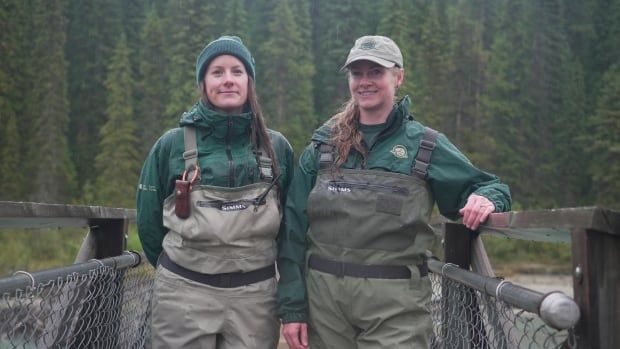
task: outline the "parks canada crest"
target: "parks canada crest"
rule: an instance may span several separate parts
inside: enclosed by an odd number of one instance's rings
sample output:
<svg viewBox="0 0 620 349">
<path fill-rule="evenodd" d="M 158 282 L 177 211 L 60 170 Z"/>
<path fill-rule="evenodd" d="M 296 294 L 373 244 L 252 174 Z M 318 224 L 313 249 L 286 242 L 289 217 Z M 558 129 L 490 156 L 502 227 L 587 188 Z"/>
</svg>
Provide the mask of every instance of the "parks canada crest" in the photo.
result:
<svg viewBox="0 0 620 349">
<path fill-rule="evenodd" d="M 399 158 L 403 159 L 407 158 L 407 150 L 404 146 L 400 145 L 395 145 L 390 152 L 396 157 Z"/>
</svg>

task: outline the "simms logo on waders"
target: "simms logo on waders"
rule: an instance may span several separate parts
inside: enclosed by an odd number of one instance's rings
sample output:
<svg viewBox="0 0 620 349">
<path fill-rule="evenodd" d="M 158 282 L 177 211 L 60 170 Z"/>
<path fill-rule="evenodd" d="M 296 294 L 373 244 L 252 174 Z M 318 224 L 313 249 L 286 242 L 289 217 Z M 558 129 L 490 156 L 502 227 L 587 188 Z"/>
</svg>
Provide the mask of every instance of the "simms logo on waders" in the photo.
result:
<svg viewBox="0 0 620 349">
<path fill-rule="evenodd" d="M 208 207 L 215 208 L 222 211 L 239 211 L 247 209 L 249 205 L 243 202 L 232 202 L 210 201 L 197 201 L 197 207 Z"/>
</svg>

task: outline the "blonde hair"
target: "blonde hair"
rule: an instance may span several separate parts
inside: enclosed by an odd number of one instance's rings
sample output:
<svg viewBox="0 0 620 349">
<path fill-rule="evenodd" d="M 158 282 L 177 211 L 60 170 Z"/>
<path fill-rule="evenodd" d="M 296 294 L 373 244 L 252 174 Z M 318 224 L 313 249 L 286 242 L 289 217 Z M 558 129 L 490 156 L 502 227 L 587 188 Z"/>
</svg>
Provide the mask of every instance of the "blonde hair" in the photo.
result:
<svg viewBox="0 0 620 349">
<path fill-rule="evenodd" d="M 360 113 L 359 106 L 352 96 L 329 121 L 333 124 L 330 141 L 336 147 L 336 157 L 334 163 L 334 167 L 338 168 L 347 161 L 348 156 L 352 148 L 359 152 L 362 156 L 365 162 L 368 155 L 367 149 L 362 145 L 363 137 L 362 132 L 358 130 Z M 402 70 L 401 67 L 387 68 L 394 74 Z M 351 75 L 347 70 L 347 79 Z M 396 92 L 393 99 L 396 101 Z"/>
</svg>

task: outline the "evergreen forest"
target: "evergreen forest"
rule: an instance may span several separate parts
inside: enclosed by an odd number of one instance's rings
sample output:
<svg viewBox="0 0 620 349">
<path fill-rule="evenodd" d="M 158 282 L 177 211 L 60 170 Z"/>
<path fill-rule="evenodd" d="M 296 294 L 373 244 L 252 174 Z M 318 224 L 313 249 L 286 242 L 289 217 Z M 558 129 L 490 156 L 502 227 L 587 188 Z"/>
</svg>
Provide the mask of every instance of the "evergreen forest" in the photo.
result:
<svg viewBox="0 0 620 349">
<path fill-rule="evenodd" d="M 446 134 L 477 166 L 500 176 L 511 188 L 516 210 L 594 205 L 620 209 L 620 0 L 211 0 L 0 0 L 0 200 L 99 205 L 133 208 L 138 175 L 150 147 L 163 132 L 177 125 L 180 115 L 199 99 L 194 76 L 196 57 L 206 43 L 222 35 L 238 35 L 256 57 L 258 95 L 270 128 L 283 132 L 299 154 L 309 140 L 312 130 L 330 117 L 349 98 L 345 73 L 339 71 L 355 38 L 376 33 L 393 37 L 404 53 L 406 82 L 398 93 L 411 96 L 415 119 Z"/>
</svg>

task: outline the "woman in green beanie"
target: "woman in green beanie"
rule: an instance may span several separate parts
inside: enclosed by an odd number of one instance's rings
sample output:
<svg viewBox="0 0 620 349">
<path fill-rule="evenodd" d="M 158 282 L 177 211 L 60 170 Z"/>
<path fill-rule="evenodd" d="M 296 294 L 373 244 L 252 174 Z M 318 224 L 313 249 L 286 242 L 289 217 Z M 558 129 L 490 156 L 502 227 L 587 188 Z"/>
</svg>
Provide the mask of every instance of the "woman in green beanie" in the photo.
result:
<svg viewBox="0 0 620 349">
<path fill-rule="evenodd" d="M 137 190 L 137 222 L 139 236 L 148 261 L 157 268 L 152 303 L 152 348 L 276 348 L 279 336 L 279 324 L 276 312 L 276 281 L 275 277 L 276 239 L 280 230 L 284 200 L 292 176 L 293 152 L 289 143 L 280 133 L 267 129 L 255 91 L 255 65 L 251 53 L 237 36 L 223 36 L 208 44 L 198 56 L 196 64 L 196 79 L 201 95 L 199 101 L 181 116 L 179 127 L 168 131 L 156 141 L 143 166 Z"/>
<path fill-rule="evenodd" d="M 311 143 L 302 154 L 289 191 L 285 213 L 287 220 L 286 229 L 279 240 L 279 315 L 283 323 L 283 334 L 292 349 L 312 349 L 429 348 L 431 344 L 432 325 L 430 315 L 431 288 L 425 252 L 435 238 L 429 220 L 435 202 L 443 215 L 452 219 L 462 217 L 464 225 L 474 231 L 493 212 L 509 211 L 511 202 L 509 190 L 498 178 L 475 167 L 444 135 L 422 125 L 409 114 L 409 97 L 396 100 L 397 91 L 404 81 L 403 56 L 395 42 L 384 36 L 365 36 L 356 40 L 344 65 L 351 97 L 343 109 L 314 132 Z"/>
</svg>

